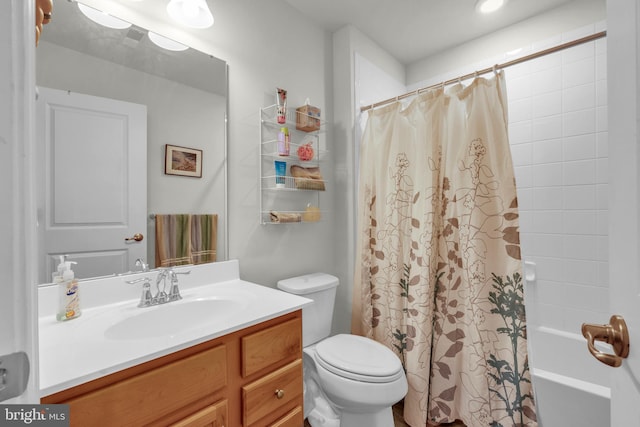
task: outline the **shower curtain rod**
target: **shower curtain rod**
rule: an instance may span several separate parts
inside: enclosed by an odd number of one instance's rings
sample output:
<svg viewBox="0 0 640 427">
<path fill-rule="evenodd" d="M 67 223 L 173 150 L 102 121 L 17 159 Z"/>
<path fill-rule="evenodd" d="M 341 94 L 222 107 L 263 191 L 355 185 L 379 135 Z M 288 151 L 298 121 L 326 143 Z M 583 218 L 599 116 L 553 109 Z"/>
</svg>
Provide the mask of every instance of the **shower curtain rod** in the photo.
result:
<svg viewBox="0 0 640 427">
<path fill-rule="evenodd" d="M 537 52 L 500 64 L 467 74 L 432 85 L 425 87 L 391 98 L 366 106 L 361 107 L 361 112 L 376 108 L 383 105 L 403 99 L 408 97 L 417 95 L 425 91 L 441 87 L 484 74 L 491 72 L 534 59 L 553 53 L 599 39 L 606 36 L 606 31 L 602 31 L 597 33 L 568 42 Z"/>
</svg>

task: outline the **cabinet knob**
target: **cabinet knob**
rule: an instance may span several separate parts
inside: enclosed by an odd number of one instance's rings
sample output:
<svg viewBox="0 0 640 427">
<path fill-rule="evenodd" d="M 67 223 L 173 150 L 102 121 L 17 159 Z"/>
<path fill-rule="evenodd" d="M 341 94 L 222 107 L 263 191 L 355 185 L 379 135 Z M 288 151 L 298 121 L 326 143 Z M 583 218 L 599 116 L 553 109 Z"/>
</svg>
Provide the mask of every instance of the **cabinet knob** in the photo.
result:
<svg viewBox="0 0 640 427">
<path fill-rule="evenodd" d="M 277 398 L 278 399 L 282 399 L 284 396 L 284 390 L 280 389 L 276 389 L 274 393 Z"/>
</svg>

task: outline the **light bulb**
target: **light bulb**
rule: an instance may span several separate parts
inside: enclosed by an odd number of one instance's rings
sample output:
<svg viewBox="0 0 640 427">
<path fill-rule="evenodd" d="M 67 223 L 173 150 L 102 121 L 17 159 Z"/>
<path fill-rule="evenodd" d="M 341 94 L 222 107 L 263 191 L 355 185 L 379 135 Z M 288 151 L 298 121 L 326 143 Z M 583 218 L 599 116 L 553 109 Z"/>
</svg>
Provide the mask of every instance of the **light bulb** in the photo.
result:
<svg viewBox="0 0 640 427">
<path fill-rule="evenodd" d="M 476 6 L 476 10 L 484 14 L 490 13 L 495 11 L 501 8 L 505 4 L 505 0 L 478 0 Z"/>
<path fill-rule="evenodd" d="M 167 6 L 167 11 L 171 18 L 182 25 L 183 25 L 193 28 L 207 28 L 213 25 L 214 20 L 205 0 L 171 0 Z"/>
</svg>

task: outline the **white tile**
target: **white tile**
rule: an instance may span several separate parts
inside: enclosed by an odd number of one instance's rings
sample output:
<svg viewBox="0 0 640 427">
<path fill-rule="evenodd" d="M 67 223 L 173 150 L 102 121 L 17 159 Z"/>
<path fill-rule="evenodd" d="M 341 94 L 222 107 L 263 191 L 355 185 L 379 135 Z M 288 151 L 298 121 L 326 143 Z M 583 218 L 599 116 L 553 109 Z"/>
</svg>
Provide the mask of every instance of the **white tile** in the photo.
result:
<svg viewBox="0 0 640 427">
<path fill-rule="evenodd" d="M 562 113 L 563 103 L 561 91 L 553 91 L 537 95 L 534 95 L 531 99 L 531 111 L 533 119 L 541 118 L 551 116 L 555 116 Z"/>
<path fill-rule="evenodd" d="M 596 132 L 608 131 L 608 106 L 600 106 L 596 108 Z"/>
<path fill-rule="evenodd" d="M 563 158 L 562 151 L 562 139 L 551 139 L 549 140 L 544 140 L 536 141 L 532 144 L 533 148 L 532 159 L 532 163 L 535 164 L 552 163 L 561 162 Z"/>
<path fill-rule="evenodd" d="M 536 309 L 539 321 L 539 325 L 542 326 L 560 330 L 564 330 L 564 324 L 565 308 L 559 305 L 555 304 L 536 304 Z"/>
<path fill-rule="evenodd" d="M 554 139 L 562 137 L 563 129 L 563 115 L 557 115 L 532 120 L 532 137 L 534 141 L 549 139 Z"/>
<path fill-rule="evenodd" d="M 533 208 L 538 211 L 541 210 L 559 210 L 563 208 L 563 191 L 562 187 L 544 187 L 540 188 L 534 188 L 533 193 Z"/>
<path fill-rule="evenodd" d="M 607 77 L 607 57 L 605 53 L 601 55 L 597 55 L 595 59 L 595 77 L 596 81 L 606 81 Z"/>
<path fill-rule="evenodd" d="M 561 36 L 563 42 L 567 42 L 571 41 L 591 35 L 595 33 L 595 24 L 591 23 L 577 28 L 570 31 L 563 32 Z M 586 44 L 591 44 L 590 42 Z"/>
<path fill-rule="evenodd" d="M 519 210 L 529 210 L 533 209 L 533 188 L 518 188 L 517 191 Z"/>
<path fill-rule="evenodd" d="M 581 235 L 593 235 L 597 230 L 598 218 L 597 213 L 598 211 L 563 211 L 563 232 L 568 234 Z"/>
<path fill-rule="evenodd" d="M 594 228 L 596 234 L 602 236 L 607 236 L 608 234 L 609 221 L 608 210 L 596 210 L 596 225 Z"/>
<path fill-rule="evenodd" d="M 533 186 L 533 179 L 532 166 L 524 165 L 526 166 L 515 166 L 514 170 L 516 182 L 516 188 L 529 188 Z"/>
<path fill-rule="evenodd" d="M 566 113 L 595 107 L 595 82 L 591 82 L 586 84 L 572 87 L 565 89 L 562 94 L 562 111 Z"/>
<path fill-rule="evenodd" d="M 571 112 L 562 115 L 562 120 L 563 136 L 572 136 L 590 133 L 594 133 L 596 130 L 595 117 L 596 115 L 594 107 L 589 109 Z"/>
<path fill-rule="evenodd" d="M 601 38 L 597 40 L 596 41 L 596 55 L 606 55 L 607 51 L 607 38 L 605 37 L 606 38 Z M 602 32 L 606 30 L 606 23 L 605 23 L 603 28 L 602 28 Z M 601 30 L 597 30 L 597 31 L 601 31 Z"/>
<path fill-rule="evenodd" d="M 568 304 L 569 307 L 596 312 L 603 308 L 603 302 L 608 302 L 608 289 L 597 286 L 582 286 L 578 284 L 567 284 L 567 293 L 572 296 Z"/>
<path fill-rule="evenodd" d="M 594 56 L 589 58 L 583 59 L 573 62 L 563 64 L 563 70 L 562 77 L 563 87 L 567 88 L 568 87 L 580 85 L 595 81 L 595 60 Z"/>
<path fill-rule="evenodd" d="M 514 166 L 520 166 L 531 165 L 533 154 L 532 156 L 533 144 L 531 143 L 525 143 L 523 144 L 511 145 L 511 151 L 512 159 Z"/>
<path fill-rule="evenodd" d="M 532 124 L 530 120 L 527 121 L 519 122 L 516 123 L 510 122 L 508 127 L 509 129 L 509 141 L 512 146 L 524 143 L 532 142 Z"/>
<path fill-rule="evenodd" d="M 563 185 L 569 185 L 594 184 L 596 183 L 596 160 L 581 160 L 579 161 L 575 161 L 565 162 L 563 165 Z"/>
<path fill-rule="evenodd" d="M 531 61 L 526 61 L 514 65 L 504 70 L 507 83 L 510 79 L 522 77 L 531 74 Z M 506 62 L 519 57 L 523 56 L 527 54 L 526 52 L 532 49 L 522 48 L 523 49 L 516 54 L 518 55 L 511 55 L 505 54 L 502 58 L 503 60 L 498 62 Z"/>
<path fill-rule="evenodd" d="M 532 94 L 533 96 L 556 91 L 561 91 L 562 87 L 562 68 L 559 66 L 554 66 L 551 68 L 547 68 L 532 74 L 531 76 Z"/>
<path fill-rule="evenodd" d="M 559 210 L 555 211 L 541 211 L 537 210 L 532 213 L 533 220 L 533 224 L 531 231 L 535 233 L 541 233 L 546 235 L 553 234 L 559 234 L 563 233 L 563 212 Z M 538 253 L 535 255 L 544 255 Z"/>
<path fill-rule="evenodd" d="M 609 201 L 609 197 L 608 184 L 596 184 L 596 202 L 595 209 L 604 210 L 608 210 Z"/>
<path fill-rule="evenodd" d="M 593 58 L 595 55 L 595 42 L 590 42 L 566 49 L 562 51 L 563 55 L 563 64 L 567 64 L 578 61 Z"/>
<path fill-rule="evenodd" d="M 604 262 L 608 262 L 609 258 L 609 250 L 608 248 L 609 244 L 609 240 L 608 236 L 597 236 L 597 257 L 598 261 Z"/>
<path fill-rule="evenodd" d="M 551 234 L 531 234 L 531 255 L 559 258 L 563 257 L 563 236 Z"/>
<path fill-rule="evenodd" d="M 543 257 L 537 256 L 539 257 L 535 257 L 536 263 L 536 268 L 538 283 L 542 281 L 563 281 L 563 270 L 564 260 L 557 258 L 553 258 Z"/>
<path fill-rule="evenodd" d="M 563 281 L 576 284 L 595 285 L 597 281 L 597 266 L 594 261 L 590 261 L 571 259 L 566 259 L 562 261 L 563 267 Z"/>
<path fill-rule="evenodd" d="M 546 39 L 534 42 L 532 44 L 534 51 L 538 51 L 553 47 L 563 43 L 563 38 L 561 34 L 556 35 Z M 560 51 L 546 56 L 556 56 L 561 58 Z M 546 57 L 542 57 L 537 59 L 531 62 L 537 62 Z"/>
<path fill-rule="evenodd" d="M 526 210 L 519 210 L 519 225 L 521 242 L 521 246 L 525 245 L 524 244 L 523 236 L 532 234 L 530 232 L 533 228 L 533 216 L 534 212 Z"/>
<path fill-rule="evenodd" d="M 531 97 L 532 93 L 531 84 L 531 76 L 523 76 L 511 79 L 507 81 L 507 92 L 510 100 L 513 101 L 519 100 L 524 98 Z"/>
<path fill-rule="evenodd" d="M 530 120 L 532 117 L 532 98 L 526 98 L 510 102 L 508 107 L 509 115 L 509 120 L 512 122 L 520 122 L 526 120 Z"/>
<path fill-rule="evenodd" d="M 608 157 L 608 132 L 597 132 L 596 135 L 596 156 L 600 158 L 604 157 Z"/>
<path fill-rule="evenodd" d="M 559 68 L 562 64 L 562 52 L 557 52 L 536 59 L 531 62 L 531 69 L 532 73 L 545 70 Z M 546 48 L 555 46 L 560 43 L 556 42 L 555 44 L 551 44 L 546 47 L 542 47 L 542 43 L 538 46 L 534 46 L 534 50 L 538 51 L 542 50 Z"/>
<path fill-rule="evenodd" d="M 596 136 L 593 134 L 583 134 L 564 138 L 562 143 L 563 149 L 563 160 L 568 161 L 592 159 L 596 157 Z"/>
<path fill-rule="evenodd" d="M 592 210 L 596 209 L 596 185 L 577 185 L 573 186 L 567 186 L 563 187 L 563 209 L 570 210 Z"/>
<path fill-rule="evenodd" d="M 564 235 L 563 238 L 564 253 L 563 255 L 565 259 L 571 259 L 593 261 L 597 260 L 596 241 L 596 237 L 587 235 Z"/>
<path fill-rule="evenodd" d="M 607 287 L 609 286 L 609 266 L 608 262 L 599 262 L 597 263 L 598 269 L 598 277 L 597 284 L 598 286 Z"/>
<path fill-rule="evenodd" d="M 533 181 L 535 187 L 540 187 L 561 186 L 563 178 L 562 173 L 562 163 L 552 163 L 548 164 L 533 165 Z"/>
<path fill-rule="evenodd" d="M 608 165 L 609 163 L 608 158 L 598 158 L 596 161 L 596 182 L 599 184 L 608 184 Z"/>
<path fill-rule="evenodd" d="M 539 280 L 537 283 L 537 289 L 538 303 L 543 304 L 560 304 L 566 302 L 570 297 L 567 292 L 567 287 L 556 278 L 556 280 Z"/>
<path fill-rule="evenodd" d="M 608 88 L 606 80 L 598 80 L 595 82 L 596 92 L 596 106 L 606 106 L 608 102 L 608 92 L 607 88 Z"/>
</svg>

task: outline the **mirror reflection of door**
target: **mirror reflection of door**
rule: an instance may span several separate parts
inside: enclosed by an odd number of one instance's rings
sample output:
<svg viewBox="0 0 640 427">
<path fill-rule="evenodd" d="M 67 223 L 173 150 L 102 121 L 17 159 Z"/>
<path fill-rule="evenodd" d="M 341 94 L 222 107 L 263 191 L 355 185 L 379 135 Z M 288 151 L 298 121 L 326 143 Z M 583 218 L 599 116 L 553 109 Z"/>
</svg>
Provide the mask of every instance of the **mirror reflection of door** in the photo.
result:
<svg viewBox="0 0 640 427">
<path fill-rule="evenodd" d="M 139 241 L 130 238 L 139 233 L 145 234 L 147 227 L 146 185 L 147 106 L 122 101 L 39 87 L 37 108 L 38 174 L 38 199 L 39 283 L 49 283 L 61 255 L 68 254 L 70 260 L 78 262 L 73 268 L 78 278 L 92 277 L 133 270 L 136 258 L 146 259 L 146 240 Z"/>
</svg>

